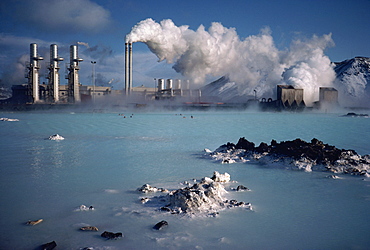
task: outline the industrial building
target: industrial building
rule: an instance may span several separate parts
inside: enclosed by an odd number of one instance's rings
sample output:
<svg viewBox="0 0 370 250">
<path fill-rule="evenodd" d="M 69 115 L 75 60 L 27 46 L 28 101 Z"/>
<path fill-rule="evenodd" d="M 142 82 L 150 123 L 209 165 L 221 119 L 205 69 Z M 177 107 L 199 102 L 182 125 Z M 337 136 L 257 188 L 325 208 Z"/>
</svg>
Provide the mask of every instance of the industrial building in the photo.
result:
<svg viewBox="0 0 370 250">
<path fill-rule="evenodd" d="M 324 108 L 326 109 L 335 107 L 339 106 L 338 97 L 338 92 L 335 88 L 331 87 L 320 87 L 319 90 L 319 101 L 315 102 L 314 103 L 314 107 L 317 108 Z"/>
<path fill-rule="evenodd" d="M 305 109 L 306 105 L 303 98 L 303 89 L 296 89 L 291 85 L 277 85 L 277 99 L 273 101 L 270 97 L 267 101 L 263 97 L 260 103 L 260 107 L 264 110 L 271 109 L 284 110 L 282 109 L 289 110 L 300 110 Z"/>
<path fill-rule="evenodd" d="M 277 85 L 277 99 L 278 105 L 288 109 L 295 108 L 302 108 L 306 106 L 304 101 L 303 98 L 303 89 L 295 89 L 293 86 L 289 85 Z"/>
<path fill-rule="evenodd" d="M 338 104 L 338 92 L 335 88 L 329 87 L 320 87 L 319 90 L 319 102 L 322 103 Z"/>
</svg>

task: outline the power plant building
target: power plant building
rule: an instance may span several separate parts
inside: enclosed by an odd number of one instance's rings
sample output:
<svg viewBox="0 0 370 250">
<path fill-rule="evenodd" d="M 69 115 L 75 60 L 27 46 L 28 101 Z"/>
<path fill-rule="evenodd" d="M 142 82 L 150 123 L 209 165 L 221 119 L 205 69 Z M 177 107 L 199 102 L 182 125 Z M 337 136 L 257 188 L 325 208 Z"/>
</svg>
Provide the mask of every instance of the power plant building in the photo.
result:
<svg viewBox="0 0 370 250">
<path fill-rule="evenodd" d="M 322 103 L 326 103 L 337 104 L 338 102 L 338 92 L 335 88 L 329 87 L 320 87 L 319 90 L 319 102 Z"/>
<path fill-rule="evenodd" d="M 293 86 L 289 85 L 277 85 L 277 99 L 278 105 L 280 105 L 285 108 L 294 108 L 305 107 L 305 103 L 303 97 L 303 89 L 295 89 Z"/>
</svg>

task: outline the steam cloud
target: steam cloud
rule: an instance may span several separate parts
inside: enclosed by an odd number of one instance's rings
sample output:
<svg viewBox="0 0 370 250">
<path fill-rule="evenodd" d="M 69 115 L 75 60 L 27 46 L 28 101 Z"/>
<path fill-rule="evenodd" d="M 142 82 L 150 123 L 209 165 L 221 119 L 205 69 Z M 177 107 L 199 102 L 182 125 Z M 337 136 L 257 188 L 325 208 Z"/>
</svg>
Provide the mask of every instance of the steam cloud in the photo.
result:
<svg viewBox="0 0 370 250">
<path fill-rule="evenodd" d="M 220 23 L 214 22 L 207 31 L 202 24 L 196 31 L 190 30 L 188 26 L 176 26 L 171 19 L 163 20 L 158 23 L 149 18 L 138 23 L 126 37 L 126 42 L 144 42 L 160 61 L 166 60 L 167 63 L 174 64 L 173 68 L 196 84 L 204 84 L 207 76 L 219 77 L 224 75 L 238 84 L 239 93 L 253 95 L 254 89 L 261 95 L 271 96 L 274 92 L 277 84 L 290 84 L 298 88 L 304 88 L 305 100 L 308 103 L 318 100 L 318 91 L 320 86 L 331 87 L 335 78 L 335 73 L 329 58 L 323 54 L 327 47 L 334 45 L 331 34 L 320 36 L 314 36 L 310 39 L 294 41 L 288 50 L 280 51 L 276 48 L 269 28 L 262 29 L 258 35 L 254 35 L 241 40 L 234 28 L 226 28 Z"/>
</svg>

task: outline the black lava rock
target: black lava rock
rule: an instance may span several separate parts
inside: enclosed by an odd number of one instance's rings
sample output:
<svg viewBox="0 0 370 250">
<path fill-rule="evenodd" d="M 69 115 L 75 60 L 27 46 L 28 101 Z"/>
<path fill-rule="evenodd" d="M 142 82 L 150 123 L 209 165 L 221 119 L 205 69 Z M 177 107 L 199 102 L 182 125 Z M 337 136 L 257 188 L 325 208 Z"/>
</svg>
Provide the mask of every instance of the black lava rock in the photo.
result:
<svg viewBox="0 0 370 250">
<path fill-rule="evenodd" d="M 53 241 L 42 245 L 41 248 L 43 250 L 50 250 L 54 249 L 57 245 L 55 241 Z"/>
<path fill-rule="evenodd" d="M 103 237 L 107 239 L 113 239 L 122 238 L 123 236 L 121 232 L 116 233 L 105 231 L 100 235 Z"/>
<path fill-rule="evenodd" d="M 163 228 L 168 226 L 168 222 L 164 220 L 163 220 L 159 222 L 153 227 L 153 229 L 158 230 L 164 229 Z"/>
</svg>

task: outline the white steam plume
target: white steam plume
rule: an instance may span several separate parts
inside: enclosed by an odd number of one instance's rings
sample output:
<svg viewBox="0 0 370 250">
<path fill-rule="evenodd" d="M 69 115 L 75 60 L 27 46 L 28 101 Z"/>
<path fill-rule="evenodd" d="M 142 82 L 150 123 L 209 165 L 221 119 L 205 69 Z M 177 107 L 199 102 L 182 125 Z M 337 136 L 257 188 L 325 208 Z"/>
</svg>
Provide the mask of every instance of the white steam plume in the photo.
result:
<svg viewBox="0 0 370 250">
<path fill-rule="evenodd" d="M 203 84 L 207 76 L 213 76 L 218 77 L 226 75 L 230 80 L 237 83 L 240 94 L 253 94 L 256 89 L 260 96 L 265 95 L 271 96 L 275 91 L 277 84 L 290 84 L 299 88 L 304 88 L 305 98 L 306 103 L 318 100 L 318 89 L 322 86 L 331 86 L 335 78 L 335 74 L 329 58 L 324 55 L 325 48 L 334 44 L 330 34 L 321 37 L 315 36 L 307 41 L 295 41 L 289 50 L 280 51 L 276 48 L 269 28 L 263 28 L 258 35 L 250 36 L 241 41 L 234 28 L 227 28 L 216 22 L 212 23 L 207 32 L 202 24 L 196 31 L 191 30 L 186 26 L 176 26 L 171 20 L 167 19 L 158 23 L 149 18 L 138 23 L 126 37 L 126 42 L 144 42 L 160 61 L 166 60 L 170 64 L 174 63 L 174 69 L 197 84 Z"/>
<path fill-rule="evenodd" d="M 78 45 L 82 45 L 86 47 L 86 48 L 90 48 L 89 44 L 85 42 L 77 42 Z"/>
</svg>

